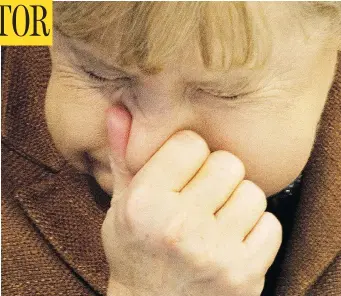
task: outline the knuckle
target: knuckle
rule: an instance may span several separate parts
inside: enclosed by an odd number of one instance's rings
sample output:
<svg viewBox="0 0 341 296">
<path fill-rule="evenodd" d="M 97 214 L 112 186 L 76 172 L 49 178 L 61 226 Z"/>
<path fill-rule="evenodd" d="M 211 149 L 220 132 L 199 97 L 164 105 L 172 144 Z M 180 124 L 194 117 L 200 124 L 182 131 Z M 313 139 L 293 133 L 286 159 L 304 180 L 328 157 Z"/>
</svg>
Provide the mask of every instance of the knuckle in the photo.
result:
<svg viewBox="0 0 341 296">
<path fill-rule="evenodd" d="M 265 194 L 263 190 L 258 186 L 256 184 L 249 180 L 243 180 L 240 186 L 243 186 L 247 191 L 252 193 L 252 202 L 257 205 L 262 212 L 264 212 L 267 206 L 267 199 Z"/>
<path fill-rule="evenodd" d="M 242 271 L 238 271 L 240 272 L 234 272 L 229 275 L 229 283 L 235 290 L 240 291 L 246 290 L 249 283 L 250 283 L 250 279 L 248 274 Z"/>
<path fill-rule="evenodd" d="M 283 232 L 281 223 L 279 221 L 274 214 L 273 214 L 269 212 L 265 212 L 262 217 L 263 223 L 265 220 L 265 228 L 266 226 L 269 230 L 269 233 L 271 233 L 272 243 L 277 248 L 279 248 L 282 241 Z"/>
<path fill-rule="evenodd" d="M 199 256 L 197 253 L 193 260 L 192 258 L 192 263 L 194 270 L 198 272 L 206 270 L 212 269 L 212 266 L 214 266 L 214 262 L 208 256 L 199 254 Z"/>
<path fill-rule="evenodd" d="M 208 145 L 207 143 L 200 135 L 193 131 L 189 130 L 182 130 L 177 132 L 173 135 L 172 139 L 181 141 L 183 144 L 183 142 L 187 142 L 193 145 L 197 148 L 200 148 L 206 151 L 209 151 Z"/>
<path fill-rule="evenodd" d="M 212 152 L 209 157 L 208 161 L 213 164 L 218 166 L 219 167 L 223 170 L 227 170 L 229 172 L 233 172 L 242 176 L 243 178 L 245 175 L 245 167 L 243 163 L 238 157 L 227 151 L 221 150 L 217 150 L 219 151 Z"/>
<path fill-rule="evenodd" d="M 159 246 L 168 247 L 168 249 L 175 249 L 178 244 L 182 239 L 183 235 L 183 227 L 181 217 L 177 216 L 172 217 L 167 214 L 162 214 L 158 203 L 154 203 L 144 197 L 146 196 L 143 188 L 137 188 L 126 201 L 121 219 L 126 228 L 133 236 L 136 239 L 155 246 Z"/>
<path fill-rule="evenodd" d="M 277 233 L 281 234 L 282 232 L 282 226 L 280 222 L 275 215 L 269 212 L 264 212 L 263 217 L 261 218 L 265 219 L 267 225 L 273 229 L 271 230 L 275 233 Z"/>
<path fill-rule="evenodd" d="M 196 160 L 200 159 L 201 162 L 206 159 L 210 152 L 208 145 L 204 139 L 198 134 L 192 131 L 188 130 L 184 130 L 178 132 L 172 136 L 170 140 L 170 144 L 172 147 L 172 153 L 176 155 L 180 153 L 189 159 Z"/>
<path fill-rule="evenodd" d="M 184 235 L 183 230 L 182 223 L 179 223 L 179 221 L 173 221 L 163 232 L 162 230 L 161 240 L 164 246 L 173 251 L 174 252 L 179 252 L 180 250 L 180 244 L 184 239 Z"/>
<path fill-rule="evenodd" d="M 142 229 L 147 229 L 143 227 L 146 223 L 143 213 L 146 213 L 147 202 L 145 189 L 142 187 L 135 187 L 130 189 L 129 196 L 125 201 L 125 203 L 122 208 L 123 215 L 121 215 L 121 222 L 127 225 L 131 232 L 136 232 Z"/>
<path fill-rule="evenodd" d="M 244 286 L 247 279 L 245 275 L 240 273 L 238 274 L 234 274 L 230 276 L 230 281 L 232 286 L 238 289 L 240 289 Z"/>
<path fill-rule="evenodd" d="M 264 280 L 260 281 L 258 280 L 259 278 L 258 274 L 253 273 L 250 271 L 244 271 L 248 269 L 242 268 L 244 269 L 237 272 L 235 272 L 231 273 L 228 280 L 230 285 L 231 286 L 237 291 L 242 292 L 242 294 L 246 294 L 252 296 L 260 295 L 264 287 Z"/>
</svg>

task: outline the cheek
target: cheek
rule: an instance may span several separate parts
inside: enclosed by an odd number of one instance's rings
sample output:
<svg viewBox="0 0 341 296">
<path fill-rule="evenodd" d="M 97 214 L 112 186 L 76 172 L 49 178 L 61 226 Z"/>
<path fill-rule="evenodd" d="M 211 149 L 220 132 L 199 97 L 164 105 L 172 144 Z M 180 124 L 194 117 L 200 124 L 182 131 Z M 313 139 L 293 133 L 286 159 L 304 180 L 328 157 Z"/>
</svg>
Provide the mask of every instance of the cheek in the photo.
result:
<svg viewBox="0 0 341 296">
<path fill-rule="evenodd" d="M 63 156 L 74 164 L 79 169 L 84 167 L 83 153 L 92 149 L 107 145 L 105 118 L 105 111 L 109 105 L 99 94 L 93 93 L 89 95 L 89 92 L 79 90 L 57 83 L 51 80 L 47 92 L 45 108 L 46 119 L 50 133 L 57 148 L 61 152 Z"/>
<path fill-rule="evenodd" d="M 314 141 L 316 127 L 315 120 L 307 120 L 303 114 L 297 110 L 286 110 L 278 106 L 279 112 L 274 109 L 246 107 L 238 109 L 222 109 L 213 111 L 206 110 L 202 116 L 204 123 L 201 128 L 201 132 L 204 136 L 213 150 L 228 150 L 240 158 L 243 162 L 246 168 L 246 178 L 254 182 L 262 188 L 268 196 L 273 194 L 281 190 L 291 183 L 300 173 L 304 167 L 309 157 Z"/>
<path fill-rule="evenodd" d="M 77 146 L 77 149 L 83 150 L 97 143 L 102 142 L 106 139 L 105 121 L 104 112 L 104 108 L 97 107 L 83 106 L 76 104 L 65 104 L 61 109 L 62 113 L 60 117 L 61 117 L 61 124 L 63 128 L 64 137 L 68 140 L 69 143 Z"/>
</svg>

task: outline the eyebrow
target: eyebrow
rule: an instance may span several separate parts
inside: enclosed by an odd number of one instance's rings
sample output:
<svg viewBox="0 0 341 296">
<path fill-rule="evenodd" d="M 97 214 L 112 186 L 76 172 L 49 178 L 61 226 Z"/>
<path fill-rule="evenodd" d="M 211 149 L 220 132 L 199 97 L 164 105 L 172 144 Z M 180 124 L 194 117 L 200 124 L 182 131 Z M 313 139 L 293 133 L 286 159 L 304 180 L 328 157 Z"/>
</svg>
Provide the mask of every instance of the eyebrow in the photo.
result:
<svg viewBox="0 0 341 296">
<path fill-rule="evenodd" d="M 220 72 L 222 73 L 217 74 L 221 77 L 208 78 L 201 80 L 197 79 L 188 83 L 191 85 L 194 85 L 201 88 L 214 91 L 223 92 L 231 92 L 231 96 L 235 93 L 241 94 L 250 92 L 256 90 L 249 85 L 252 79 L 249 75 L 241 75 L 237 78 L 235 73 Z M 63 33 L 60 29 L 56 28 L 57 31 L 68 41 L 67 46 L 73 50 L 85 62 L 91 64 L 94 69 L 98 69 L 100 71 L 104 71 L 113 73 L 128 77 L 134 80 L 138 80 L 138 74 L 134 73 L 124 70 L 119 67 L 115 65 L 109 64 L 102 58 L 85 48 L 81 48 L 80 45 L 76 44 L 75 40 Z M 207 76 L 214 76 L 215 74 L 211 73 L 211 74 Z"/>
<path fill-rule="evenodd" d="M 61 35 L 65 40 L 62 42 L 67 44 L 65 45 L 68 47 L 77 54 L 77 56 L 81 57 L 81 59 L 103 69 L 107 71 L 118 73 L 128 76 L 135 77 L 136 75 L 132 73 L 128 73 L 128 72 L 116 66 L 115 67 L 106 63 L 104 60 L 97 56 L 89 50 L 85 48 L 81 48 L 81 46 L 76 44 L 74 41 L 79 42 L 69 36 L 64 32 L 57 26 L 54 27 L 55 32 L 56 32 Z"/>
<path fill-rule="evenodd" d="M 119 67 L 115 65 L 115 66 L 108 64 L 102 59 L 100 57 L 96 56 L 91 52 L 88 50 L 79 48 L 73 44 L 69 44 L 70 48 L 75 52 L 77 53 L 77 55 L 81 57 L 80 59 L 85 62 L 90 64 L 95 68 L 103 71 L 110 72 L 114 72 L 117 74 L 123 75 L 124 76 L 128 76 L 132 78 L 137 78 L 137 75 L 124 70 Z"/>
</svg>

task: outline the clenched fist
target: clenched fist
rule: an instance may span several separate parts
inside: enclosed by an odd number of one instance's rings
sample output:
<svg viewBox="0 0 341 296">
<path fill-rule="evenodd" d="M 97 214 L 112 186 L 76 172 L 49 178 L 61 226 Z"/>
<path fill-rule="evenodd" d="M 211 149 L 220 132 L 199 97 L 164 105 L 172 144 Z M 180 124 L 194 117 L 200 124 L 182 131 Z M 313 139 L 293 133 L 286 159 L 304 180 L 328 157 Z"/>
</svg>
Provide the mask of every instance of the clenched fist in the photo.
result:
<svg viewBox="0 0 341 296">
<path fill-rule="evenodd" d="M 102 229 L 103 244 L 110 268 L 108 295 L 203 296 L 211 295 L 220 296 L 245 296 L 260 295 L 263 288 L 265 275 L 279 249 L 282 235 L 280 222 L 271 214 L 266 212 L 266 196 L 260 188 L 250 181 L 244 180 L 245 173 L 243 162 L 227 151 L 210 152 L 205 140 L 195 133 L 187 130 L 178 132 L 168 139 L 136 175 L 132 176 L 125 164 L 125 151 L 128 140 L 131 119 L 129 113 L 122 107 L 113 107 L 108 113 L 108 136 L 110 145 L 114 185 L 114 191 L 111 206 L 106 216 Z"/>
</svg>

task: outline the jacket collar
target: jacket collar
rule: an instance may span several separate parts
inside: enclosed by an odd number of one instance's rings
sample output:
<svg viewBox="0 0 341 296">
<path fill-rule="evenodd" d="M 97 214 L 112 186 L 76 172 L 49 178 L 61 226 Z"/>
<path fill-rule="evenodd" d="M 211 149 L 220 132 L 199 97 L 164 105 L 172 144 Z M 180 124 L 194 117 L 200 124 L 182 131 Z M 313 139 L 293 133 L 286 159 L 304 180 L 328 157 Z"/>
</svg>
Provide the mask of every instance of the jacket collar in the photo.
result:
<svg viewBox="0 0 341 296">
<path fill-rule="evenodd" d="M 278 285 L 278 295 L 302 295 L 309 292 L 320 277 L 341 250 L 341 201 L 340 197 L 341 179 L 341 161 L 340 156 L 341 146 L 341 54 L 339 52 L 339 62 L 336 74 L 322 118 L 320 128 L 310 160 L 305 170 L 300 201 L 298 208 L 291 240 L 289 242 L 281 276 Z"/>
<path fill-rule="evenodd" d="M 39 181 L 28 188 L 23 188 L 17 192 L 16 196 L 27 214 L 45 238 L 65 262 L 81 277 L 96 290 L 105 294 L 108 272 L 100 240 L 100 227 L 105 215 L 105 210 L 100 208 L 94 200 L 95 195 L 91 190 L 87 177 L 80 174 L 69 166 L 53 145 L 44 120 L 44 98 L 50 72 L 50 60 L 47 48 L 33 47 L 23 47 L 19 49 L 14 48 L 4 68 L 3 91 L 5 98 L 3 109 L 2 133 L 7 144 L 30 159 L 55 173 L 52 178 Z M 341 63 L 326 106 L 316 144 L 305 173 L 301 198 L 293 232 L 284 263 L 282 273 L 278 283 L 278 295 L 300 295 L 306 293 L 332 261 L 340 250 L 341 242 L 341 203 L 338 189 L 341 188 L 341 163 L 339 156 L 341 149 L 341 108 Z M 13 68 L 22 75 L 9 76 Z M 6 97 L 20 98 L 7 103 Z M 19 66 L 13 65 L 20 60 Z M 23 80 L 28 85 L 21 85 Z"/>
<path fill-rule="evenodd" d="M 91 185 L 91 178 L 78 172 L 68 164 L 55 147 L 47 128 L 44 112 L 45 96 L 51 69 L 50 57 L 48 47 L 6 47 L 2 81 L 2 141 L 12 149 L 30 161 L 51 172 L 36 178 L 36 182 L 27 187 L 19 188 L 15 195 L 20 204 L 39 232 L 54 250 L 59 258 L 92 288 L 104 295 L 107 285 L 108 269 L 101 243 L 100 228 L 105 216 L 107 206 L 101 206 L 94 198 L 105 194 Z"/>
<path fill-rule="evenodd" d="M 94 290 L 105 296 L 108 280 L 108 268 L 101 242 L 101 226 L 105 216 L 105 212 L 101 206 L 95 201 L 91 186 L 88 185 L 91 181 L 89 177 L 78 173 L 75 169 L 67 166 L 51 177 L 42 180 L 28 187 L 20 189 L 16 192 L 15 196 L 23 209 L 44 238 L 56 252 L 58 257 Z"/>
<path fill-rule="evenodd" d="M 44 112 L 45 96 L 51 70 L 51 64 L 49 52 L 47 47 L 8 47 L 4 49 L 5 60 L 3 67 L 2 86 L 2 141 L 30 160 L 44 166 L 50 170 L 55 171 L 59 171 L 65 163 L 65 159 L 60 154 L 55 147 L 48 131 Z"/>
</svg>

